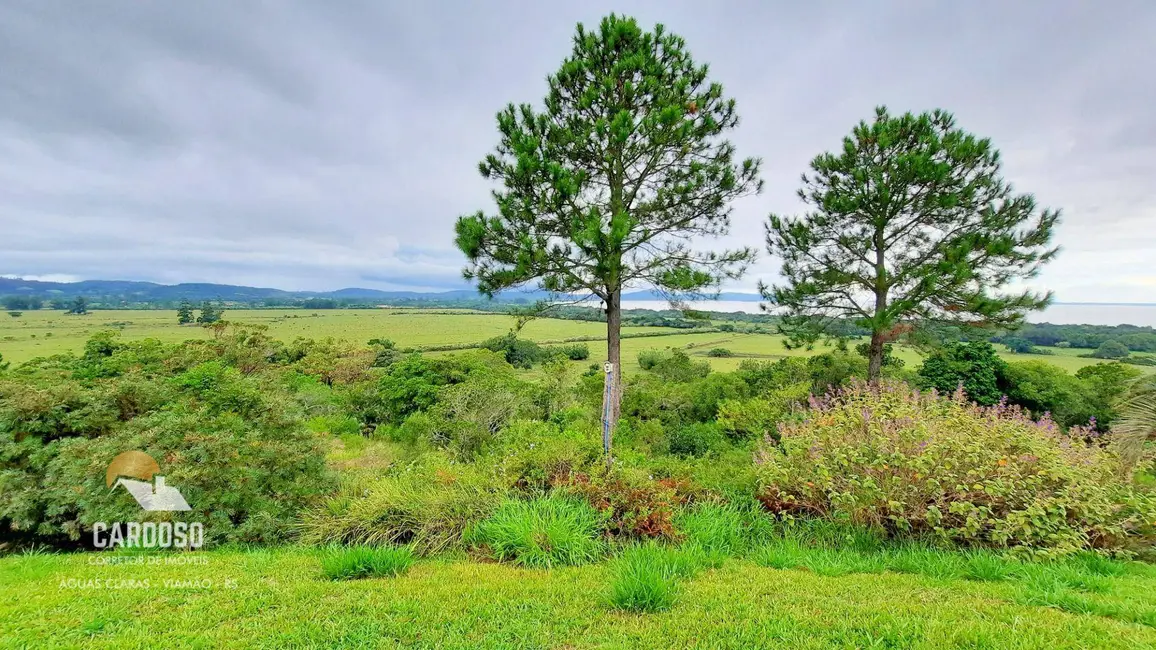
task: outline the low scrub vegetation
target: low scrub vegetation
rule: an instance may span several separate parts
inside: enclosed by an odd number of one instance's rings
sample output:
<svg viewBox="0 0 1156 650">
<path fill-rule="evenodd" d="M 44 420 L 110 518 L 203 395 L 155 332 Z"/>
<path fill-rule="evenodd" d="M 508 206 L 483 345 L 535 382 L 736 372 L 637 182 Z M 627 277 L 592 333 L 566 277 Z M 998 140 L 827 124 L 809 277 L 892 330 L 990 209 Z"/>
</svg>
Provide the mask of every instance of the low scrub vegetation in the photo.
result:
<svg viewBox="0 0 1156 650">
<path fill-rule="evenodd" d="M 878 528 L 895 535 L 929 534 L 964 545 L 985 545 L 1034 552 L 1065 554 L 1088 548 L 1122 549 L 1131 535 L 1150 535 L 1156 518 L 1156 499 L 1134 487 L 1113 449 L 1085 442 L 1092 432 L 1078 429 L 1064 432 L 1050 420 L 1033 421 L 1016 407 L 981 407 L 967 401 L 962 391 L 949 398 L 914 391 L 904 384 L 855 385 L 816 400 L 804 420 L 783 425 L 776 438 L 768 438 L 759 452 L 760 499 L 770 511 L 785 516 L 820 516 Z"/>
</svg>

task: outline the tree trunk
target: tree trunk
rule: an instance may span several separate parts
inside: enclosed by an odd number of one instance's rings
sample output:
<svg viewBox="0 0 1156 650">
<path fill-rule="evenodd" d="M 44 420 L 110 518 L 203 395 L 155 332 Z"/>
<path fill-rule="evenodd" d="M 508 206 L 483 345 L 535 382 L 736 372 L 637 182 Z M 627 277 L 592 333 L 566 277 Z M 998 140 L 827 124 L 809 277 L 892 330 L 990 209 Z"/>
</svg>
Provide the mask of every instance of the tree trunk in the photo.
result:
<svg viewBox="0 0 1156 650">
<path fill-rule="evenodd" d="M 868 358 L 868 380 L 872 382 L 878 381 L 881 375 L 881 371 L 884 353 L 884 336 L 882 332 L 873 332 L 870 342 Z"/>
<path fill-rule="evenodd" d="M 613 383 L 610 388 L 609 429 L 612 435 L 620 415 L 620 406 L 622 390 L 621 347 L 620 337 L 621 333 L 621 293 L 618 289 L 609 294 L 606 310 L 607 324 L 608 361 L 613 366 L 612 377 Z"/>
</svg>

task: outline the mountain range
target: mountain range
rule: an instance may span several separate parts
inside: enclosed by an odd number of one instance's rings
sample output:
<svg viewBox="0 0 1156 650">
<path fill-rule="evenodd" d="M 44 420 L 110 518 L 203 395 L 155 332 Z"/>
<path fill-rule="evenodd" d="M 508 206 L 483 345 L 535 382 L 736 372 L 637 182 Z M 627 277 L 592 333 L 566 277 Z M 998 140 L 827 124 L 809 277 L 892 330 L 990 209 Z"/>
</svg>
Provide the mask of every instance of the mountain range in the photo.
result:
<svg viewBox="0 0 1156 650">
<path fill-rule="evenodd" d="M 325 292 L 307 291 L 290 291 L 272 288 L 206 283 L 185 283 L 170 285 L 138 281 L 92 280 L 67 283 L 0 277 L 0 296 L 17 295 L 53 298 L 72 298 L 78 296 L 93 298 L 115 299 L 126 302 L 172 301 L 186 299 L 191 301 L 218 300 L 229 302 L 251 302 L 272 299 L 290 299 L 325 298 L 355 300 L 463 302 L 485 299 L 475 290 L 466 289 L 437 292 L 391 291 L 354 287 Z M 503 291 L 495 300 L 507 302 L 532 302 L 548 298 L 550 294 L 541 290 Z M 718 295 L 717 300 L 752 302 L 762 300 L 758 294 L 726 292 Z M 636 291 L 623 294 L 623 300 L 666 300 L 656 291 Z"/>
<path fill-rule="evenodd" d="M 308 291 L 292 291 L 270 288 L 208 283 L 185 283 L 170 285 L 142 281 L 90 280 L 69 283 L 32 280 L 0 276 L 0 297 L 13 295 L 40 296 L 46 298 L 72 298 L 79 296 L 119 300 L 125 302 L 158 302 L 186 300 L 194 301 L 215 300 L 244 303 L 275 299 L 286 300 L 320 298 L 390 302 L 477 302 L 485 299 L 472 288 L 437 292 L 392 291 L 353 287 L 324 292 Z M 551 294 L 538 290 L 514 290 L 498 294 L 495 301 L 512 303 L 533 302 L 549 298 Z M 722 301 L 745 302 L 759 302 L 764 299 L 758 294 L 738 292 L 722 292 L 714 299 Z M 630 301 L 666 301 L 662 295 L 651 290 L 623 293 L 622 299 Z M 1082 303 L 1057 301 L 1056 304 L 1156 306 L 1156 303 Z"/>
</svg>

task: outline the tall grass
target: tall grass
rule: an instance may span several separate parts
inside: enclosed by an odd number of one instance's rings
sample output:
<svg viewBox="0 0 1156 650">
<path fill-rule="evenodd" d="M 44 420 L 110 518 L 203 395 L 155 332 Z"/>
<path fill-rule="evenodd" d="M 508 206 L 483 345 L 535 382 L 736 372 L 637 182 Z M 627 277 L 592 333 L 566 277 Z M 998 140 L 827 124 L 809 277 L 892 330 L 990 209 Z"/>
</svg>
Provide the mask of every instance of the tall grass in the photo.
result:
<svg viewBox="0 0 1156 650">
<path fill-rule="evenodd" d="M 301 525 L 302 541 L 313 544 L 388 545 L 393 544 L 408 544 L 419 555 L 431 555 L 459 546 L 465 529 L 491 515 L 504 496 L 470 473 L 440 478 L 436 471 L 419 468 L 412 471 L 347 486 L 321 506 L 306 514 Z"/>
<path fill-rule="evenodd" d="M 653 543 L 633 546 L 625 550 L 613 564 L 610 586 L 609 601 L 612 606 L 618 609 L 637 612 L 653 612 L 669 609 L 675 601 L 678 591 L 678 578 L 691 576 L 701 568 L 695 557 L 679 550 Z"/>
<path fill-rule="evenodd" d="M 684 552 L 697 554 L 707 566 L 718 567 L 728 558 L 742 553 L 747 546 L 744 511 L 732 504 L 702 503 L 680 512 L 674 519 L 675 528 L 684 540 Z"/>
<path fill-rule="evenodd" d="M 526 501 L 513 499 L 503 502 L 491 516 L 468 531 L 465 540 L 472 545 L 486 548 L 495 559 L 533 568 L 548 568 L 561 565 L 578 565 L 597 560 L 605 552 L 605 544 L 600 537 L 600 521 L 598 513 L 587 503 L 558 495 L 551 495 Z"/>
<path fill-rule="evenodd" d="M 414 561 L 414 554 L 410 548 L 387 546 L 383 547 L 363 546 L 354 547 L 331 547 L 322 554 L 321 565 L 323 575 L 332 580 L 356 579 L 374 577 L 383 577 L 399 575 L 407 571 Z"/>
</svg>

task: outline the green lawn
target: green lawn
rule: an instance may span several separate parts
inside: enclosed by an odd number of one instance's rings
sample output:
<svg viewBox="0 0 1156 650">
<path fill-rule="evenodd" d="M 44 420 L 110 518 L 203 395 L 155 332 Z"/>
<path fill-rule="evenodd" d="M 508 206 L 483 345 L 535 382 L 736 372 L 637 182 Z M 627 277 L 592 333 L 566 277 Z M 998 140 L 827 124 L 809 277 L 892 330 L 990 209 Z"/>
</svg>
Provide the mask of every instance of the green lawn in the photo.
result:
<svg viewBox="0 0 1156 650">
<path fill-rule="evenodd" d="M 0 558 L 0 647 L 83 647 L 102 648 L 223 647 L 622 648 L 1156 648 L 1156 572 L 1149 566 L 1131 563 L 1123 575 L 1102 578 L 1066 595 L 1040 598 L 1022 581 L 983 582 L 887 572 L 828 576 L 817 570 L 765 568 L 746 560 L 731 560 L 684 583 L 672 610 L 650 614 L 623 614 L 606 604 L 609 564 L 540 571 L 459 559 L 422 560 L 400 577 L 334 582 L 322 578 L 316 550 L 290 548 L 249 552 L 225 551 L 143 557 L 203 559 L 204 565 L 99 564 L 117 554 L 44 555 Z"/>
</svg>

